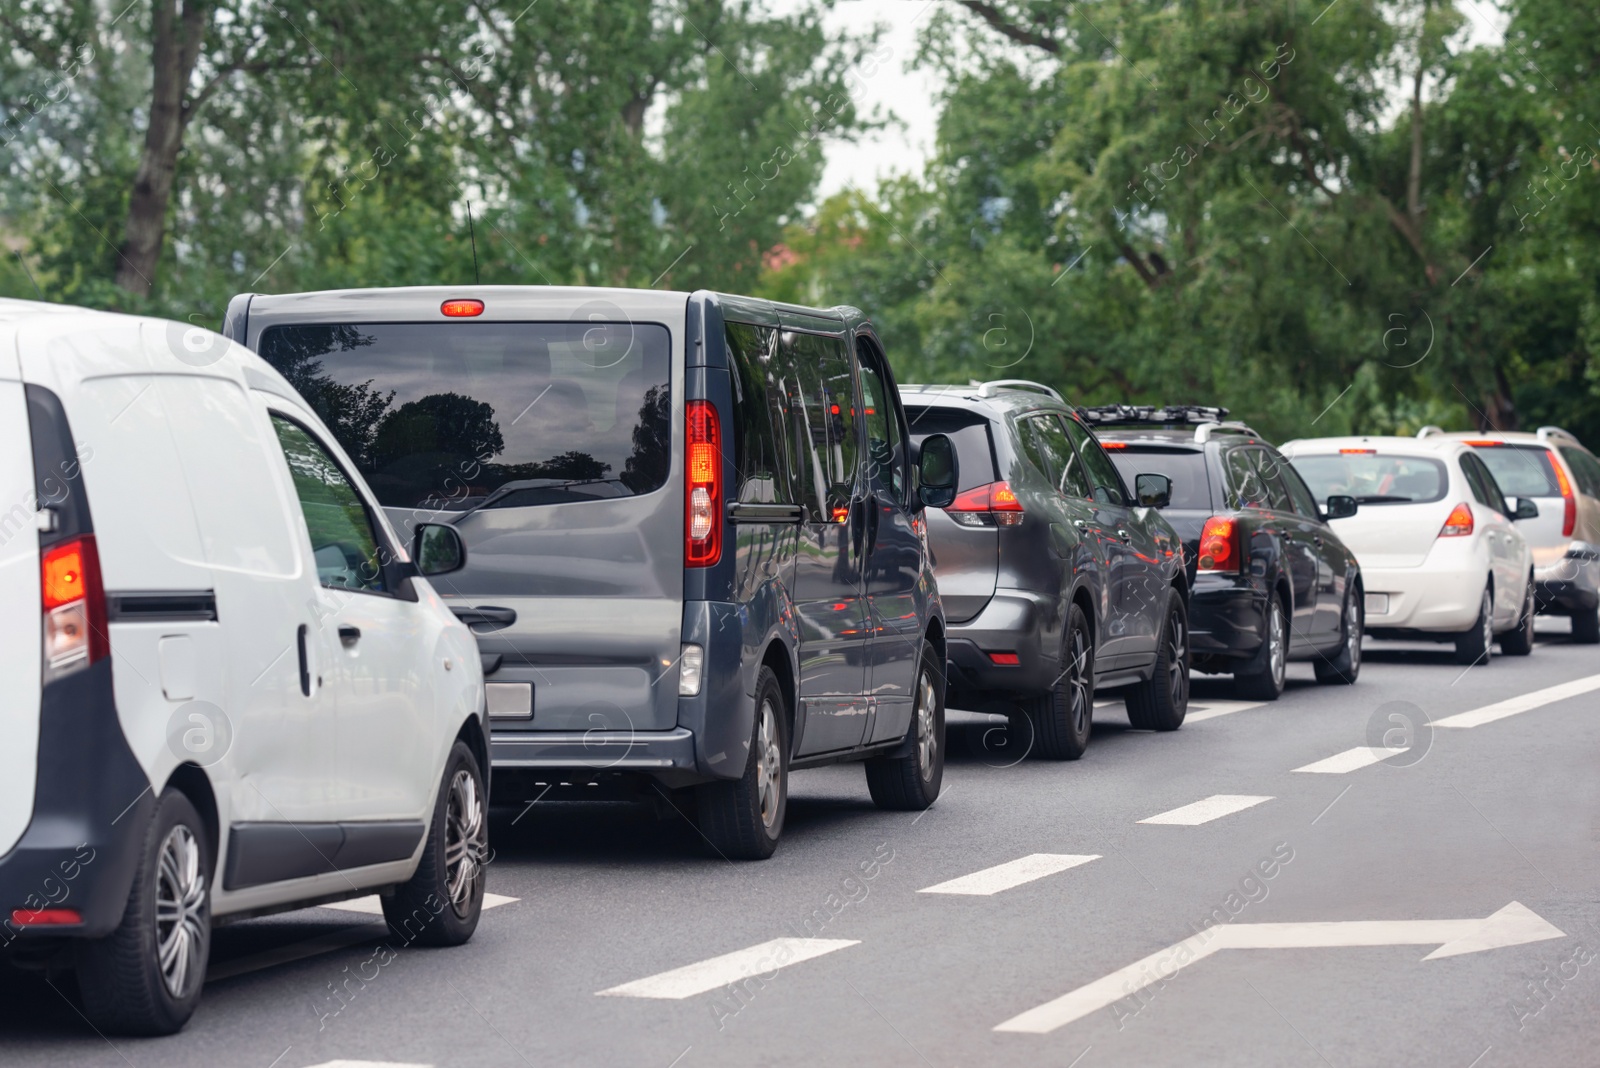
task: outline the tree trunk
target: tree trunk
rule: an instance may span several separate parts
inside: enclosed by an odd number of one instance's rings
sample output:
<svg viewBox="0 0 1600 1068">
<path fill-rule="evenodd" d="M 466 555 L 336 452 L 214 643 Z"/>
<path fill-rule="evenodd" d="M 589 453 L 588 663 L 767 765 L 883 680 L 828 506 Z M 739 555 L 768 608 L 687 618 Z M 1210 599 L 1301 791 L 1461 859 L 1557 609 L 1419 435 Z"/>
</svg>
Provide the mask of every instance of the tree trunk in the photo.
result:
<svg viewBox="0 0 1600 1068">
<path fill-rule="evenodd" d="M 186 97 L 201 47 L 205 21 L 204 0 L 186 0 L 180 17 L 176 10 L 177 0 L 156 0 L 152 14 L 152 85 L 148 127 L 143 151 L 130 196 L 123 245 L 119 251 L 115 284 L 135 296 L 149 296 L 164 242 L 166 217 L 169 208 L 177 164 L 191 110 Z"/>
</svg>

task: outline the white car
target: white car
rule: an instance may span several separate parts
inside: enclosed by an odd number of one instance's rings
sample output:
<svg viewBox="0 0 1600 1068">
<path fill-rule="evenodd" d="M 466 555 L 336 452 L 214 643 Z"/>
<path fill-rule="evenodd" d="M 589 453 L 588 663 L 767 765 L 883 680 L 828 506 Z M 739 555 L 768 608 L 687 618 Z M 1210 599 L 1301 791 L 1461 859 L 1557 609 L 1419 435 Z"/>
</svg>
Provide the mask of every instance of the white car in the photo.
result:
<svg viewBox="0 0 1600 1068">
<path fill-rule="evenodd" d="M 0 784 L 0 951 L 21 966 L 76 969 L 86 1017 L 103 1032 L 157 1034 L 179 1030 L 195 1009 L 204 982 L 212 923 L 379 892 L 398 938 L 432 944 L 463 943 L 476 927 L 484 893 L 486 710 L 476 642 L 421 575 L 460 567 L 463 550 L 449 527 L 423 527 L 413 552 L 430 564 L 419 571 L 326 427 L 262 359 L 215 334 L 176 323 L 0 299 Z"/>
<path fill-rule="evenodd" d="M 1506 500 L 1492 474 L 1470 445 L 1436 438 L 1344 437 L 1296 440 L 1280 448 L 1324 507 L 1330 496 L 1352 496 L 1360 507 L 1356 514 L 1330 523 L 1359 560 L 1364 581 L 1367 634 L 1375 638 L 1454 641 L 1458 663 L 1487 662 L 1496 639 L 1506 655 L 1528 655 L 1533 647 L 1534 581 L 1532 553 L 1517 523 L 1538 517 L 1538 505 L 1527 499 Z"/>
<path fill-rule="evenodd" d="M 1538 519 L 1522 525 L 1533 552 L 1537 610 L 1542 614 L 1569 616 L 1573 641 L 1582 644 L 1600 644 L 1600 462 L 1576 437 L 1557 427 L 1542 427 L 1534 432 L 1497 432 L 1445 433 L 1429 426 L 1418 437 L 1461 441 L 1475 448 L 1507 494 L 1532 498 L 1541 509 Z"/>
</svg>

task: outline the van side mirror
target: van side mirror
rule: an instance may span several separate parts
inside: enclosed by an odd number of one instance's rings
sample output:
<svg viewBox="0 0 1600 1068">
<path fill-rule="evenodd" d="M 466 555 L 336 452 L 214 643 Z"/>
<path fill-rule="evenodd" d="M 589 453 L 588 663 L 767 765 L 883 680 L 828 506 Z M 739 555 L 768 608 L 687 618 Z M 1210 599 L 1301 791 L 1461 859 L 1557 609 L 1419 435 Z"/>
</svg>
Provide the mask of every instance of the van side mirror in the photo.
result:
<svg viewBox="0 0 1600 1068">
<path fill-rule="evenodd" d="M 1150 474 L 1142 473 L 1135 476 L 1135 494 L 1139 506 L 1158 509 L 1164 508 L 1170 504 L 1172 483 L 1170 477 L 1160 474 Z"/>
<path fill-rule="evenodd" d="M 1538 517 L 1540 513 L 1537 502 L 1528 498 L 1516 498 L 1511 519 L 1516 520 L 1533 519 Z"/>
<path fill-rule="evenodd" d="M 441 524 L 423 523 L 415 528 L 412 546 L 412 557 L 420 574 L 426 577 L 451 573 L 462 569 L 466 562 L 466 549 L 457 530 L 451 526 Z"/>
<path fill-rule="evenodd" d="M 1351 517 L 1357 513 L 1358 504 L 1354 496 L 1344 495 L 1330 495 L 1327 499 L 1323 508 L 1324 516 L 1328 520 Z"/>
<path fill-rule="evenodd" d="M 918 453 L 919 497 L 923 507 L 944 508 L 954 502 L 958 481 L 958 463 L 953 443 L 949 437 L 943 434 L 931 434 L 922 441 Z"/>
</svg>

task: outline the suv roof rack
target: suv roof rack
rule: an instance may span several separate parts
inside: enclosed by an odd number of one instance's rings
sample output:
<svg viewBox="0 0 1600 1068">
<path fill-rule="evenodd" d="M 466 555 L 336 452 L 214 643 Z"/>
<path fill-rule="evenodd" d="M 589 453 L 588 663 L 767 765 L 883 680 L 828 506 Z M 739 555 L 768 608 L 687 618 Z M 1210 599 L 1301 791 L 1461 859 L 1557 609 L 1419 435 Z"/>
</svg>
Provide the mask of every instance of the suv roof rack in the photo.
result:
<svg viewBox="0 0 1600 1068">
<path fill-rule="evenodd" d="M 1577 440 L 1576 436 L 1560 427 L 1552 426 L 1542 426 L 1537 429 L 1536 433 L 1540 440 L 1545 440 L 1552 437 L 1559 436 L 1571 439 L 1575 441 Z"/>
<path fill-rule="evenodd" d="M 1078 409 L 1085 422 L 1095 425 L 1143 425 L 1154 426 L 1221 424 L 1229 413 L 1228 409 L 1222 407 L 1184 404 L 1159 406 L 1118 404 L 1082 407 Z"/>
<path fill-rule="evenodd" d="M 1060 393 L 1052 387 L 1031 380 L 1013 379 L 1003 379 L 974 384 L 979 386 L 977 395 L 981 398 L 991 397 L 1003 390 L 1018 390 L 1042 393 L 1061 403 L 1066 403 Z"/>
<path fill-rule="evenodd" d="M 1416 437 L 1420 439 L 1444 433 L 1443 428 L 1431 424 L 1423 427 L 1417 432 Z"/>
<path fill-rule="evenodd" d="M 1208 441 L 1214 433 L 1221 432 L 1244 434 L 1256 438 L 1262 437 L 1253 428 L 1241 421 L 1227 421 L 1223 422 L 1207 421 L 1196 427 L 1194 438 L 1195 442 L 1203 444 Z"/>
</svg>

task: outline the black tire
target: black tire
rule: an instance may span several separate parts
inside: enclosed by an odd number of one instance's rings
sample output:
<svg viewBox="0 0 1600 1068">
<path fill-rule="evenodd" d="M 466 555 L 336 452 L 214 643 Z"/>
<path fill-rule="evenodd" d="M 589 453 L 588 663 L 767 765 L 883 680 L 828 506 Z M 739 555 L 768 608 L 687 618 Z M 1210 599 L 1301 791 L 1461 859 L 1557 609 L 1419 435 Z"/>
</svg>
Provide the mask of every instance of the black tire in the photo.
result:
<svg viewBox="0 0 1600 1068">
<path fill-rule="evenodd" d="M 1082 756 L 1090 742 L 1094 696 L 1094 647 L 1087 620 L 1079 605 L 1073 604 L 1069 609 L 1063 644 L 1062 671 L 1049 692 L 1024 703 L 1024 708 L 1033 728 L 1034 751 L 1046 760 L 1076 760 Z"/>
<path fill-rule="evenodd" d="M 1129 690 L 1125 700 L 1129 721 L 1135 729 L 1161 731 L 1177 730 L 1185 718 L 1189 693 L 1190 660 L 1186 608 L 1181 596 L 1174 590 L 1170 592 L 1157 645 L 1157 654 L 1151 678 Z"/>
<path fill-rule="evenodd" d="M 1535 639 L 1535 618 L 1536 608 L 1534 583 L 1531 578 L 1528 583 L 1523 606 L 1517 624 L 1512 630 L 1500 635 L 1499 641 L 1502 654 L 1509 656 L 1528 656 L 1533 651 Z"/>
<path fill-rule="evenodd" d="M 1455 663 L 1467 665 L 1482 663 L 1486 664 L 1491 660 L 1493 639 L 1492 626 L 1492 587 L 1486 586 L 1480 600 L 1480 613 L 1472 628 L 1455 639 Z"/>
<path fill-rule="evenodd" d="M 396 938 L 409 945 L 460 946 L 472 937 L 481 915 L 485 890 L 488 855 L 487 797 L 478 760 L 467 743 L 457 739 L 449 753 L 421 858 L 412 878 L 382 900 L 385 918 Z"/>
<path fill-rule="evenodd" d="M 1263 648 L 1259 656 L 1260 666 L 1254 670 L 1236 672 L 1234 676 L 1234 688 L 1237 695 L 1248 700 L 1265 701 L 1276 701 L 1284 690 L 1286 679 L 1289 633 L 1287 614 L 1281 598 L 1275 593 L 1268 599 Z"/>
<path fill-rule="evenodd" d="M 208 828 L 187 796 L 170 789 L 161 796 L 146 832 L 122 922 L 109 936 L 78 946 L 76 968 L 85 1016 L 98 1031 L 109 1034 L 153 1036 L 178 1032 L 192 1015 L 201 997 L 210 946 L 210 897 L 213 863 Z M 178 911 L 178 919 L 158 919 L 158 902 Z M 170 967 L 160 963 L 163 948 L 177 948 Z"/>
<path fill-rule="evenodd" d="M 1354 684 L 1359 676 L 1361 664 L 1361 643 L 1364 630 L 1364 604 L 1360 586 L 1352 586 L 1346 597 L 1343 613 L 1342 642 L 1337 655 L 1319 657 L 1314 664 L 1315 675 L 1319 683 L 1349 685 Z"/>
<path fill-rule="evenodd" d="M 945 728 L 945 680 L 942 659 L 931 644 L 924 641 L 913 691 L 913 711 L 906 738 L 910 751 L 904 756 L 872 758 L 864 762 L 869 793 L 878 807 L 891 810 L 915 811 L 927 809 L 937 800 L 941 789 L 946 739 Z"/>
<path fill-rule="evenodd" d="M 1592 609 L 1574 611 L 1571 617 L 1571 641 L 1576 644 L 1600 644 L 1600 607 Z"/>
<path fill-rule="evenodd" d="M 789 748 L 787 703 L 774 671 L 764 665 L 757 676 L 751 746 L 745 769 L 740 779 L 717 781 L 696 786 L 696 807 L 698 827 L 716 853 L 729 859 L 759 860 L 769 858 L 776 849 L 786 815 Z"/>
</svg>

